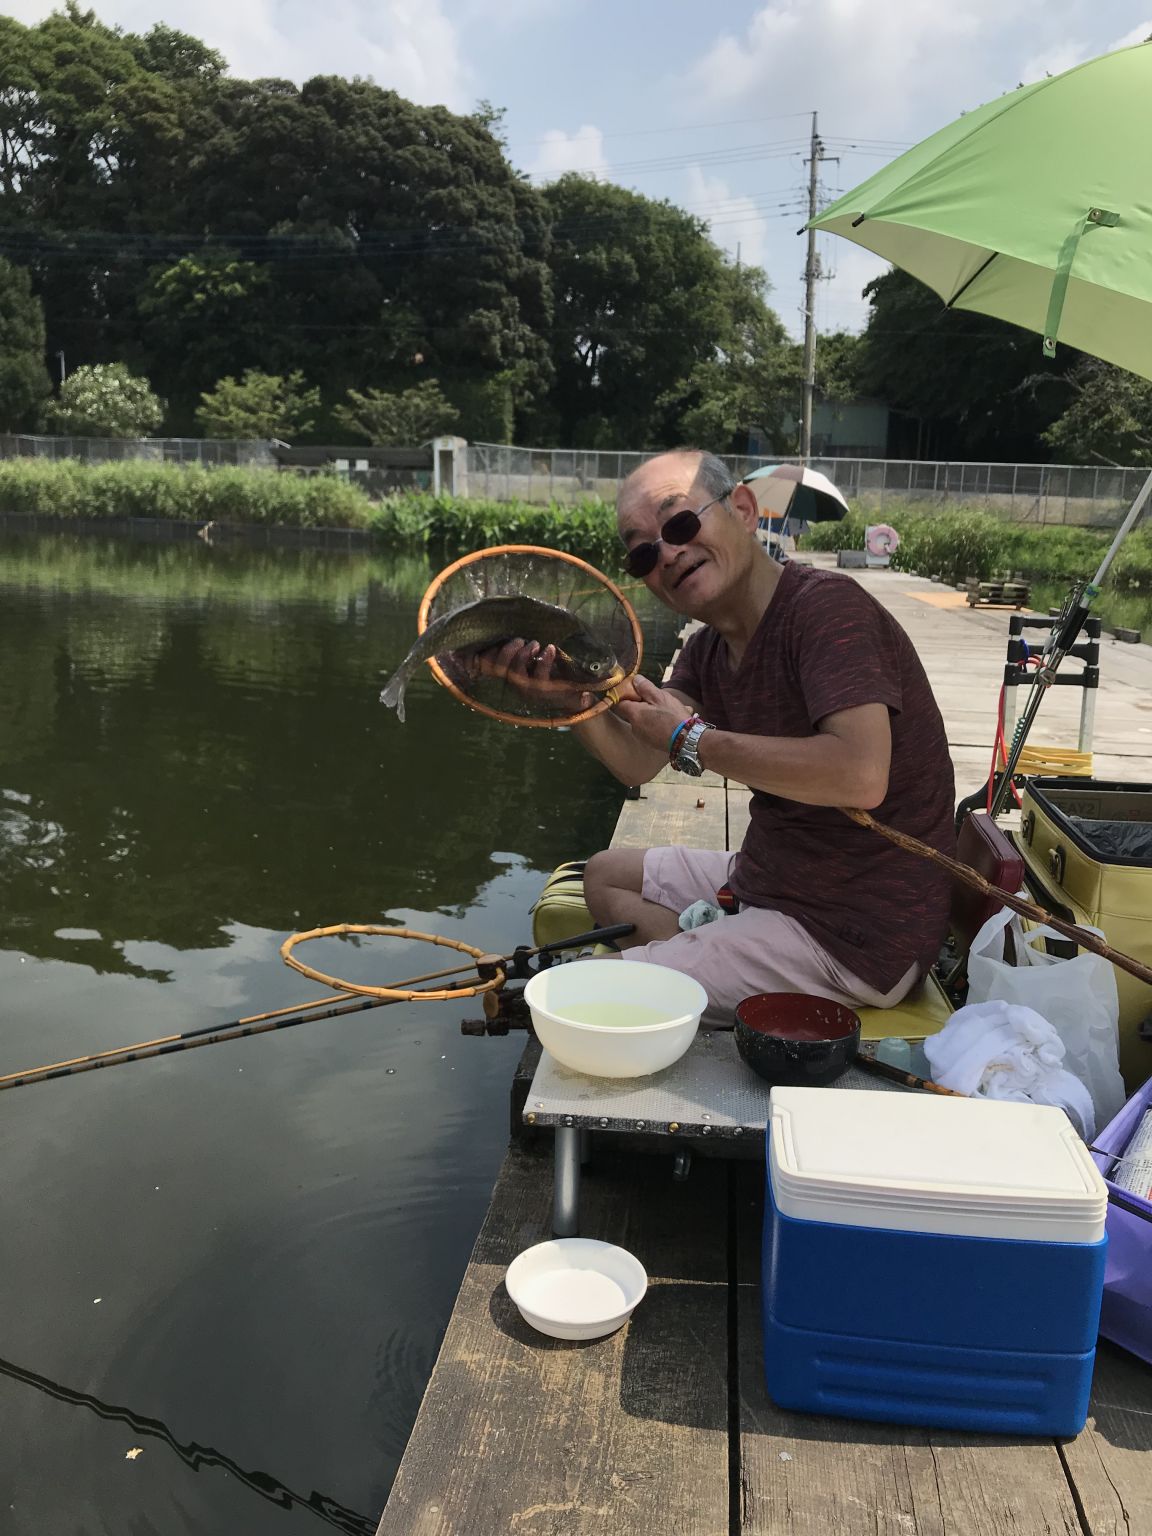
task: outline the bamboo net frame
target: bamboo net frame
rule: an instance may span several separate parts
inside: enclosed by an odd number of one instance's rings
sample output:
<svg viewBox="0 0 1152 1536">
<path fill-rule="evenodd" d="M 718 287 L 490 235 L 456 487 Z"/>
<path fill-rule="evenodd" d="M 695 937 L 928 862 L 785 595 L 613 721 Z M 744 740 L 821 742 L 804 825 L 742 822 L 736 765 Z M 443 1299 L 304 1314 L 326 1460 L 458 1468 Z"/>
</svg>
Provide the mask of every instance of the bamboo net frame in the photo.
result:
<svg viewBox="0 0 1152 1536">
<path fill-rule="evenodd" d="M 422 634 L 428 626 L 432 605 L 444 585 L 459 572 L 483 560 L 508 555 L 522 555 L 562 561 L 585 573 L 612 596 L 626 616 L 635 648 L 635 663 L 622 679 L 618 679 L 609 693 L 587 709 L 564 716 L 536 718 L 503 711 L 470 696 L 450 678 L 434 657 L 429 660 L 428 665 L 434 677 L 455 698 L 469 708 L 502 722 L 518 726 L 554 728 L 570 726 L 596 717 L 612 707 L 619 690 L 638 672 L 643 658 L 643 634 L 634 609 L 619 587 L 591 564 L 566 552 L 534 546 L 513 544 L 496 546 L 468 554 L 449 565 L 435 577 L 422 598 L 417 617 L 417 634 Z M 593 688 L 584 687 L 582 692 L 596 692 Z"/>
</svg>

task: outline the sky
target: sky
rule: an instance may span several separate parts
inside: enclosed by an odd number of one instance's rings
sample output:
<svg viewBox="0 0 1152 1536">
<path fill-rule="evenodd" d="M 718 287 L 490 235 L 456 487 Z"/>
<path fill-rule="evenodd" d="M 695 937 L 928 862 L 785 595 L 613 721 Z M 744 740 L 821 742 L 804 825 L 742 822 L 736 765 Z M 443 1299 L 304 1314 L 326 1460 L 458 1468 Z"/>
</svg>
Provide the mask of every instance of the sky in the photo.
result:
<svg viewBox="0 0 1152 1536">
<path fill-rule="evenodd" d="M 504 110 L 510 158 L 540 183 L 571 169 L 601 176 L 653 197 L 667 198 L 708 221 L 716 242 L 744 262 L 764 266 L 772 286 L 770 300 L 793 336 L 802 332 L 808 146 L 814 111 L 827 158 L 820 164 L 821 198 L 826 202 L 867 178 L 900 151 L 970 109 L 1015 87 L 1152 34 L 1152 0 L 728 0 L 373 0 L 109 0 L 86 0 L 105 22 L 140 32 L 161 21 L 205 39 L 243 77 L 279 76 L 299 82 L 321 73 L 368 77 L 419 102 L 469 111 L 482 99 Z M 868 315 L 861 288 L 884 267 L 870 254 L 835 236 L 819 236 L 818 329 L 861 329 Z M 0 0 L 0 11 L 32 23 L 56 8 L 39 0 Z"/>
</svg>

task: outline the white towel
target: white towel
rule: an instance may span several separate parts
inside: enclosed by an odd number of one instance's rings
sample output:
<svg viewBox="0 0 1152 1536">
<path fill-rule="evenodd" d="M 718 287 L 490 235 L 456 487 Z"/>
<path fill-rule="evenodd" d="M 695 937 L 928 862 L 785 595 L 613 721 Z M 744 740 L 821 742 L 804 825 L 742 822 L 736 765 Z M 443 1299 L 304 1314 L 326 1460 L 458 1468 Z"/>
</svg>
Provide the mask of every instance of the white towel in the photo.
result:
<svg viewBox="0 0 1152 1536">
<path fill-rule="evenodd" d="M 961 1007 L 938 1034 L 925 1040 L 924 1047 L 935 1081 L 965 1095 L 1055 1105 L 1068 1113 L 1082 1136 L 1090 1141 L 1095 1133 L 1095 1117 L 1090 1092 L 1079 1078 L 1064 1068 L 1065 1046 L 1053 1026 L 1032 1008 L 995 1000 Z"/>
<path fill-rule="evenodd" d="M 720 919 L 727 915 L 721 908 L 704 900 L 698 900 L 692 904 L 679 915 L 678 923 L 681 930 L 688 931 Z"/>
</svg>

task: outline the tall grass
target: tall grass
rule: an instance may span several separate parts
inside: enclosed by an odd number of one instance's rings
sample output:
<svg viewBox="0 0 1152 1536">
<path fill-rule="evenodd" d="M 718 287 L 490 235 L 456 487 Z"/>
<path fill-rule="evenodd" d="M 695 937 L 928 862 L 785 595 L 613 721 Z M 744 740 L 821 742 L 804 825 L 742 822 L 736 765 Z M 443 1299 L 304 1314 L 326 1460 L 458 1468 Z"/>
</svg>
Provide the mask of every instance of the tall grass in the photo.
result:
<svg viewBox="0 0 1152 1536">
<path fill-rule="evenodd" d="M 1093 575 L 1112 537 L 1111 532 L 1061 526 L 1033 526 L 1009 523 L 983 512 L 948 512 L 935 515 L 885 508 L 885 519 L 900 534 L 900 544 L 891 561 L 896 569 L 958 581 L 969 577 L 984 579 L 1017 573 L 1032 580 L 1066 581 Z M 1129 534 L 1112 569 L 1111 582 L 1118 590 L 1152 590 L 1152 532 L 1145 529 Z M 863 547 L 866 525 L 880 519 L 853 510 L 841 522 L 813 524 L 802 540 L 802 548 L 825 551 Z"/>
<path fill-rule="evenodd" d="M 360 489 L 330 475 L 303 476 L 260 469 L 153 464 L 136 461 L 89 466 L 75 460 L 0 460 L 0 512 L 70 519 L 153 519 L 327 528 L 364 528 L 374 505 Z"/>
<path fill-rule="evenodd" d="M 601 500 L 589 500 L 571 505 L 556 503 L 544 506 L 515 501 L 503 502 L 459 499 L 443 496 L 409 494 L 385 499 L 373 511 L 369 525 L 380 538 L 396 546 L 421 547 L 432 553 L 463 552 L 503 543 L 540 545 L 578 555 L 589 560 L 611 563 L 617 559 L 620 549 L 613 506 Z"/>
</svg>

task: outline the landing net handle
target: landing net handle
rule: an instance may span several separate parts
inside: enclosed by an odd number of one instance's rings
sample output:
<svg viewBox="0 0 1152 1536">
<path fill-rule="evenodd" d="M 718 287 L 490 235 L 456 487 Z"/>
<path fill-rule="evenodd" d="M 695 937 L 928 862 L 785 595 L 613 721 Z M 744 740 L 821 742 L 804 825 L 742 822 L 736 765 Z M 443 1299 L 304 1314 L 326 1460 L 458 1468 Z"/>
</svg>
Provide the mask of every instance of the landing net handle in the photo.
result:
<svg viewBox="0 0 1152 1536">
<path fill-rule="evenodd" d="M 509 555 L 519 555 L 565 562 L 601 585 L 619 605 L 628 622 L 635 651 L 635 662 L 626 675 L 626 682 L 639 671 L 643 655 L 643 637 L 639 622 L 631 605 L 621 590 L 605 575 L 587 562 L 566 552 L 536 546 L 502 545 L 470 553 L 448 566 L 436 576 L 424 594 L 417 616 L 417 630 L 421 635 L 428 626 L 433 603 L 444 585 L 455 575 L 479 562 Z M 460 688 L 439 664 L 435 657 L 428 664 L 433 676 L 456 699 L 471 709 L 503 722 L 518 726 L 555 728 L 569 726 L 596 717 L 612 707 L 613 698 L 603 697 L 588 709 L 564 716 L 540 718 L 506 712 L 472 697 Z"/>
</svg>

